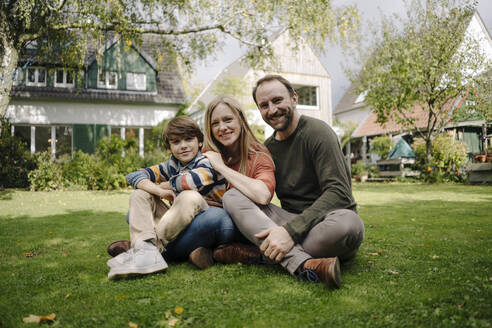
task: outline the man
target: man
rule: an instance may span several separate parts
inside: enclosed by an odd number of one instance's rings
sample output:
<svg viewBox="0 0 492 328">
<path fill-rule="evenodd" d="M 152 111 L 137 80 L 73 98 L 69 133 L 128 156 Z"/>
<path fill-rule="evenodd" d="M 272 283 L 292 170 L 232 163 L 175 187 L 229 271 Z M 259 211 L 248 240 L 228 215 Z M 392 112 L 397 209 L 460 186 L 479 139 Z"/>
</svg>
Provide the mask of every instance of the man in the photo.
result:
<svg viewBox="0 0 492 328">
<path fill-rule="evenodd" d="M 278 75 L 268 75 L 257 81 L 253 93 L 253 97 L 261 113 L 263 120 L 273 128 L 276 133 L 264 142 L 272 155 L 275 163 L 276 192 L 283 208 L 271 204 L 266 206 L 256 205 L 238 191 L 233 189 L 226 193 L 223 199 L 224 207 L 230 214 L 242 234 L 259 247 L 264 256 L 279 263 L 292 274 L 300 276 L 312 281 L 321 281 L 330 286 L 338 288 L 341 282 L 340 260 L 348 260 L 354 257 L 363 239 L 364 233 L 364 224 L 356 212 L 356 204 L 352 195 L 350 171 L 344 159 L 336 135 L 328 125 L 318 119 L 302 116 L 296 109 L 297 95 L 289 81 Z M 251 248 L 242 249 L 237 246 L 218 248 L 214 253 L 214 258 L 219 261 L 226 262 L 255 260 Z"/>
</svg>

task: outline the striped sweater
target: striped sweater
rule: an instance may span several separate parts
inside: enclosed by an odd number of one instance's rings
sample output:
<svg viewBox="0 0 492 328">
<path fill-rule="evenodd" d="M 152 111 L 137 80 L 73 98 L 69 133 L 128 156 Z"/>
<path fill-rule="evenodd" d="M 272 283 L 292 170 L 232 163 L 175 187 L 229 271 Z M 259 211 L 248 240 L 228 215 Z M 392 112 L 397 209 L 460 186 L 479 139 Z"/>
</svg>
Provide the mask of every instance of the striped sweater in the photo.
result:
<svg viewBox="0 0 492 328">
<path fill-rule="evenodd" d="M 197 190 L 203 196 L 207 196 L 212 200 L 221 203 L 221 199 L 226 190 L 227 183 L 222 175 L 216 173 L 208 159 L 199 152 L 194 159 L 184 166 L 173 156 L 168 161 L 130 173 L 126 177 L 128 183 L 136 189 L 136 185 L 143 179 L 148 179 L 155 183 L 159 183 L 169 181 L 171 187 L 176 194 L 184 190 Z"/>
</svg>

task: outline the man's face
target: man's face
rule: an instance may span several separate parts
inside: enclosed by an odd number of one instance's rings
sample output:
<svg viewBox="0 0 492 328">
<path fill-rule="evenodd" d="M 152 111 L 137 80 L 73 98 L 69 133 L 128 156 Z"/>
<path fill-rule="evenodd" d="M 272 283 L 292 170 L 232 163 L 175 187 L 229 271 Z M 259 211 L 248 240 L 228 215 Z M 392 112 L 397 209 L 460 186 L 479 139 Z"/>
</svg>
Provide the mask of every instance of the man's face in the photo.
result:
<svg viewBox="0 0 492 328">
<path fill-rule="evenodd" d="M 284 131 L 288 129 L 292 123 L 293 116 L 297 103 L 297 94 L 292 95 L 291 97 L 286 87 L 280 82 L 276 80 L 272 80 L 270 81 L 265 81 L 259 85 L 256 91 L 256 96 L 258 107 L 261 113 L 263 120 L 272 127 L 275 131 Z"/>
</svg>

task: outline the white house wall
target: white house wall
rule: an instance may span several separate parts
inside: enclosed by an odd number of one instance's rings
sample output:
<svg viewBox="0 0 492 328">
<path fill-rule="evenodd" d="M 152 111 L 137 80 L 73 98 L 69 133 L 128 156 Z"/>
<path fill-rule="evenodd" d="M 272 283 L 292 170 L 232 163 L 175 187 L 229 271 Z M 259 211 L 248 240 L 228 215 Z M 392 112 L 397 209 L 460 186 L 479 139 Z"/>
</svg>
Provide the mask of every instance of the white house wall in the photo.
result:
<svg viewBox="0 0 492 328">
<path fill-rule="evenodd" d="M 115 126 L 134 126 L 149 127 L 154 126 L 161 122 L 162 120 L 172 118 L 177 110 L 175 106 L 129 104 L 105 104 L 40 101 L 15 100 L 10 103 L 7 109 L 7 115 L 11 120 L 12 123 L 23 124 L 101 124 Z"/>
</svg>

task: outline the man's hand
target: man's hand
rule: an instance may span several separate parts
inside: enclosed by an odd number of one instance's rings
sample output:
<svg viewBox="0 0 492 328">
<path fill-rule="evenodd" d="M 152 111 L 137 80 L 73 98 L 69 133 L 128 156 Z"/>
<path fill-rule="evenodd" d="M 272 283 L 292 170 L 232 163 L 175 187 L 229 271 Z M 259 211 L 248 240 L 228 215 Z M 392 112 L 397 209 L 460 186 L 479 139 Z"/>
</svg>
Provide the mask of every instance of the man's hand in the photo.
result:
<svg viewBox="0 0 492 328">
<path fill-rule="evenodd" d="M 294 245 L 294 242 L 290 235 L 285 228 L 280 226 L 276 226 L 262 231 L 254 236 L 259 239 L 264 239 L 261 245 L 260 244 L 260 249 L 266 257 L 277 262 L 280 262 L 287 252 L 291 250 Z"/>
</svg>

